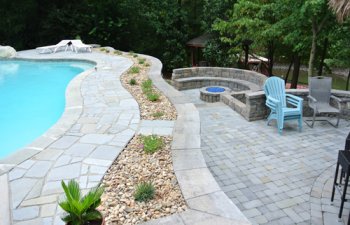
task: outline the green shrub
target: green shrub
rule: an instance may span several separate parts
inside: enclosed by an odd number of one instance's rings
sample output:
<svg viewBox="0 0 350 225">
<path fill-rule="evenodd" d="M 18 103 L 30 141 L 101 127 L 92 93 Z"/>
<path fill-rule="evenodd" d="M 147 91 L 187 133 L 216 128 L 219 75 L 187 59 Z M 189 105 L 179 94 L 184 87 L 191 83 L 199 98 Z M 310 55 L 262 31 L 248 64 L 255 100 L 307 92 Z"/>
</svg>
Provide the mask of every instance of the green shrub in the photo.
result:
<svg viewBox="0 0 350 225">
<path fill-rule="evenodd" d="M 133 66 L 130 70 L 129 72 L 133 74 L 139 73 L 140 72 L 140 68 L 136 66 Z"/>
<path fill-rule="evenodd" d="M 138 61 L 139 64 L 144 64 L 146 60 L 145 58 L 139 58 Z"/>
<path fill-rule="evenodd" d="M 154 102 L 158 100 L 159 100 L 160 95 L 156 93 L 152 92 L 148 92 L 147 94 L 146 92 L 146 96 L 148 100 Z"/>
<path fill-rule="evenodd" d="M 152 80 L 149 79 L 143 82 L 142 83 L 142 90 L 144 93 L 148 93 L 152 91 Z"/>
<path fill-rule="evenodd" d="M 80 225 L 87 224 L 88 221 L 97 221 L 102 219 L 101 213 L 96 209 L 101 203 L 101 196 L 103 193 L 103 188 L 99 187 L 91 189 L 84 197 L 82 194 L 79 185 L 75 180 L 68 181 L 68 187 L 62 180 L 61 184 L 64 190 L 66 199 L 59 202 L 60 207 L 67 213 L 61 219 L 67 224 L 76 225 Z"/>
<path fill-rule="evenodd" d="M 152 114 L 152 116 L 156 118 L 162 117 L 164 114 L 164 112 L 160 111 L 158 111 Z"/>
<path fill-rule="evenodd" d="M 134 195 L 135 200 L 141 202 L 148 201 L 154 198 L 155 192 L 155 188 L 151 182 L 142 182 L 137 185 L 136 188 Z"/>
<path fill-rule="evenodd" d="M 114 54 L 118 55 L 122 55 L 124 53 L 120 52 L 122 51 L 116 50 L 115 49 Z"/>
<path fill-rule="evenodd" d="M 161 148 L 162 148 L 163 144 L 163 142 L 162 138 L 155 135 L 151 135 L 149 136 L 144 136 L 143 139 L 143 149 L 146 153 L 151 154 L 155 152 Z"/>
<path fill-rule="evenodd" d="M 130 79 L 129 84 L 132 85 L 136 85 L 137 83 L 135 79 Z"/>
</svg>

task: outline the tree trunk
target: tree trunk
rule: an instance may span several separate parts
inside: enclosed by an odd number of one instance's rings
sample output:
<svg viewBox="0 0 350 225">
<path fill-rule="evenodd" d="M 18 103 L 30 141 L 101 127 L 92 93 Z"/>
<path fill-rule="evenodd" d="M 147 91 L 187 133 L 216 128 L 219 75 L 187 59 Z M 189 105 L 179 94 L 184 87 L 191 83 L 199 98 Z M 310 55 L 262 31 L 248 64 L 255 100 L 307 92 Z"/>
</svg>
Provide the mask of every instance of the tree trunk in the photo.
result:
<svg viewBox="0 0 350 225">
<path fill-rule="evenodd" d="M 287 83 L 290 71 L 292 66 L 294 62 L 294 56 L 293 56 L 290 64 L 288 68 L 288 70 L 285 77 L 285 83 Z"/>
<path fill-rule="evenodd" d="M 295 89 L 297 88 L 298 80 L 300 69 L 300 64 L 301 58 L 297 53 L 294 57 L 294 58 L 293 75 L 291 83 L 291 88 Z"/>
<path fill-rule="evenodd" d="M 270 41 L 268 45 L 268 75 L 269 77 L 273 75 L 272 73 L 273 69 L 274 61 L 274 50 L 275 50 L 274 46 L 274 42 L 272 41 Z"/>
<path fill-rule="evenodd" d="M 248 59 L 249 49 L 249 45 L 244 45 L 243 48 L 245 53 L 244 68 L 247 69 L 248 69 Z"/>
<path fill-rule="evenodd" d="M 312 44 L 310 54 L 308 69 L 308 77 L 312 77 L 313 76 L 313 72 L 314 62 L 316 51 L 317 32 L 317 28 L 315 24 L 313 22 L 312 31 L 313 35 L 312 36 Z"/>
<path fill-rule="evenodd" d="M 349 86 L 350 74 L 350 70 L 349 70 L 347 78 L 346 86 L 346 90 L 348 90 Z"/>
<path fill-rule="evenodd" d="M 328 44 L 328 38 L 325 38 L 323 47 L 323 51 L 321 56 L 320 67 L 319 66 L 318 76 L 322 76 L 324 64 L 324 60 L 327 52 Z"/>
</svg>

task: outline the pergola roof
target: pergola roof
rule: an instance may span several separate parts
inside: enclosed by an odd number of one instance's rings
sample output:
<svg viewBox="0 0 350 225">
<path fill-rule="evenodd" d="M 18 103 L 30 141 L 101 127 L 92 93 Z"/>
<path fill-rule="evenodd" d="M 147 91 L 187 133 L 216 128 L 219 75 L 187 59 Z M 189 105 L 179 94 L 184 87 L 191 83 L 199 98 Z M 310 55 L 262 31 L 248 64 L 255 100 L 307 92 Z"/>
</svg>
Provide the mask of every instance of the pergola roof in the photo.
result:
<svg viewBox="0 0 350 225">
<path fill-rule="evenodd" d="M 191 40 L 186 43 L 187 46 L 200 48 L 204 48 L 206 44 L 212 37 L 212 35 L 210 34 L 204 34 Z"/>
</svg>

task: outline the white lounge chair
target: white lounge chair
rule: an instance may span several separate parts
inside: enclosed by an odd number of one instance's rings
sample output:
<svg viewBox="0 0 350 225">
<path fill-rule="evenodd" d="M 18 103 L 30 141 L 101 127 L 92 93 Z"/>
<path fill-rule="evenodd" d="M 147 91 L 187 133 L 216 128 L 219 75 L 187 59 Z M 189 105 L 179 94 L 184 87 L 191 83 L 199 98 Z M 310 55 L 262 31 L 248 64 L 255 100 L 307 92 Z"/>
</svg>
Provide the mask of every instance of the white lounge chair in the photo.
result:
<svg viewBox="0 0 350 225">
<path fill-rule="evenodd" d="M 70 46 L 71 50 L 73 50 L 72 46 L 68 44 L 72 41 L 70 40 L 63 40 L 58 43 L 59 44 L 53 45 L 40 47 L 36 48 L 39 52 L 40 54 L 43 53 L 54 53 L 58 50 L 63 47 L 65 47 L 65 52 Z"/>
<path fill-rule="evenodd" d="M 77 52 L 81 49 L 85 50 L 84 49 L 87 51 L 92 52 L 92 47 L 91 45 L 87 45 L 85 44 L 80 40 L 71 40 L 72 45 L 76 53 L 79 53 Z"/>
</svg>

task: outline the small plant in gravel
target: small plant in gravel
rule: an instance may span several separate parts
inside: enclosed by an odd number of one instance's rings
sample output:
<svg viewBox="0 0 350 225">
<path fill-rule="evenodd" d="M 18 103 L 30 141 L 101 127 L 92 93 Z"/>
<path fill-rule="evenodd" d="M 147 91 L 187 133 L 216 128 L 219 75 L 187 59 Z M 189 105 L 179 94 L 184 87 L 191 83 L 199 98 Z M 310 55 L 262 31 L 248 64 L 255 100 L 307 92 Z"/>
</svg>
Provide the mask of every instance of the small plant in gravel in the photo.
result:
<svg viewBox="0 0 350 225">
<path fill-rule="evenodd" d="M 136 74 L 140 72 L 140 68 L 136 66 L 135 66 L 131 68 L 129 72 L 132 74 Z"/>
<path fill-rule="evenodd" d="M 146 202 L 154 198 L 155 193 L 155 189 L 154 185 L 150 182 L 142 182 L 137 185 L 136 188 L 134 195 L 135 200 L 141 202 Z"/>
<path fill-rule="evenodd" d="M 100 48 L 100 52 L 101 50 L 102 52 L 107 50 L 105 49 L 107 48 Z"/>
<path fill-rule="evenodd" d="M 136 54 L 134 54 L 133 57 L 136 58 L 139 56 Z"/>
<path fill-rule="evenodd" d="M 135 79 L 130 79 L 129 84 L 132 85 L 136 85 L 137 83 Z"/>
<path fill-rule="evenodd" d="M 162 138 L 155 135 L 152 135 L 148 136 L 144 136 L 143 139 L 143 149 L 146 153 L 151 154 L 157 151 L 162 148 L 163 144 L 163 142 Z"/>
<path fill-rule="evenodd" d="M 122 55 L 124 53 L 120 52 L 122 51 L 116 50 L 115 49 L 114 54 L 118 55 Z"/>
<path fill-rule="evenodd" d="M 138 61 L 139 64 L 144 64 L 146 60 L 145 58 L 139 58 Z"/>
<path fill-rule="evenodd" d="M 164 112 L 160 111 L 158 111 L 154 113 L 151 115 L 155 118 L 159 118 L 163 116 L 164 114 Z"/>
<path fill-rule="evenodd" d="M 148 67 L 151 65 L 148 63 L 146 63 L 145 66 Z"/>
<path fill-rule="evenodd" d="M 159 100 L 160 96 L 158 93 L 150 92 L 149 91 L 146 95 L 147 99 L 150 101 L 154 102 L 158 100 Z"/>
<path fill-rule="evenodd" d="M 152 80 L 149 79 L 143 82 L 142 83 L 142 90 L 144 93 L 148 93 L 152 91 Z"/>
</svg>

